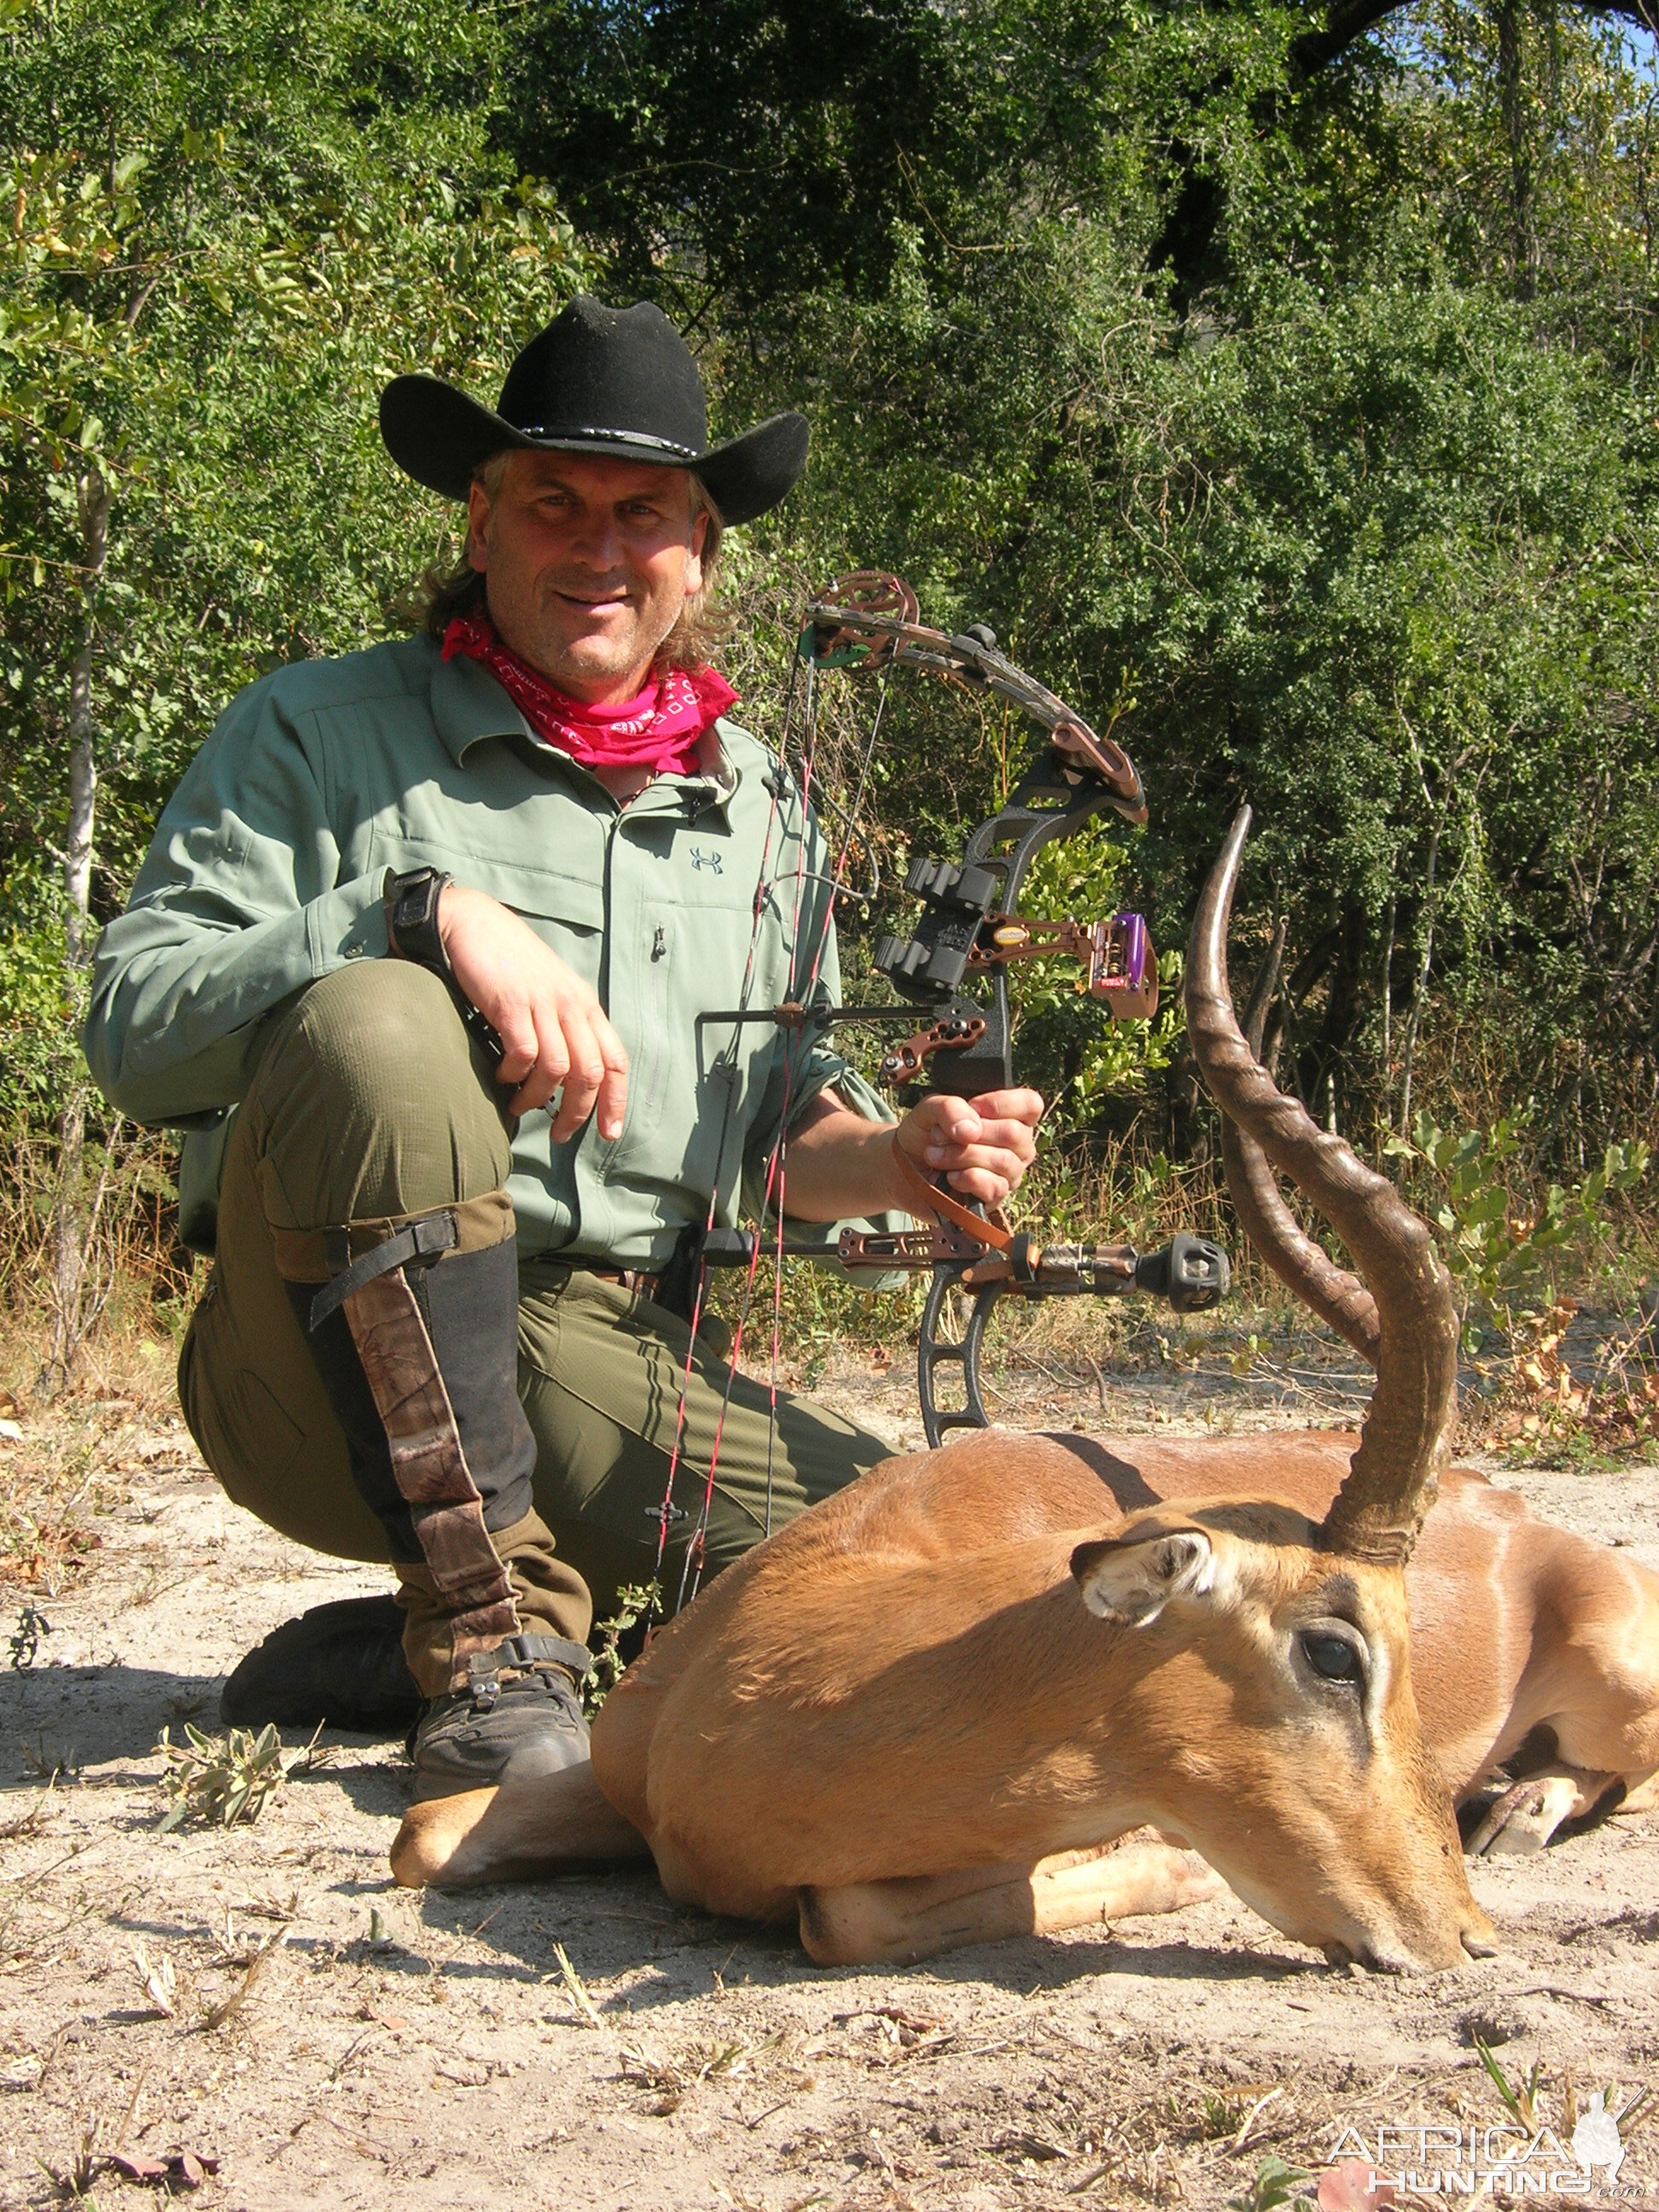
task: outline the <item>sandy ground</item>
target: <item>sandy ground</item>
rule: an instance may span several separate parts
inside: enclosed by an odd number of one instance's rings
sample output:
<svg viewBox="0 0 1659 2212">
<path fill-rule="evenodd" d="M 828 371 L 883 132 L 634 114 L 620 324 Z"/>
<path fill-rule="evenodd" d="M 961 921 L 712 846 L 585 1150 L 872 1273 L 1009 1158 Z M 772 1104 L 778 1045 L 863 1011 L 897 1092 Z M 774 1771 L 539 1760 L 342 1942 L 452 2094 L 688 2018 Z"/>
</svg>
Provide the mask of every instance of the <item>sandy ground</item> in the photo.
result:
<svg viewBox="0 0 1659 2212">
<path fill-rule="evenodd" d="M 1248 2201 L 1264 2156 L 1320 2168 L 1343 2128 L 1487 2127 L 1507 2117 L 1472 2043 L 1488 2039 L 1512 2082 L 1540 2067 L 1539 2114 L 1570 2135 L 1574 2099 L 1613 2081 L 1620 2105 L 1659 2074 L 1659 1815 L 1621 1819 L 1531 1859 L 1477 1864 L 1473 1886 L 1502 1933 L 1501 1957 L 1408 1982 L 1329 1968 L 1231 1900 L 1062 1938 L 1006 1941 L 898 1972 L 826 1973 L 782 1937 L 684 1913 L 642 1873 L 440 1897 L 392 1889 L 385 1858 L 406 1793 L 398 1750 L 337 1737 L 327 1763 L 289 1782 L 255 1826 L 158 1834 L 161 1729 L 216 1724 L 221 1680 L 251 1639 L 306 1606 L 385 1583 L 282 1542 L 224 1500 L 176 1425 L 123 1431 L 100 1548 L 50 1598 L 33 1664 L 0 1673 L 0 2207 L 84 2199 L 105 2208 L 140 2200 L 108 2155 L 163 2161 L 210 2164 L 199 2202 L 259 2212 L 293 2206 L 603 2208 L 1023 2207 Z M 1284 1352 L 1237 1383 L 1219 1362 L 1086 1386 L 1036 1367 L 1004 1382 L 1002 1418 L 1053 1427 L 1293 1424 L 1362 1393 L 1358 1376 Z M 1659 1469 L 1588 1475 L 1503 1473 L 1540 1511 L 1659 1564 Z M 828 1393 L 902 1443 L 916 1440 L 907 1376 L 848 1377 Z M 1644 2113 L 1626 2123 L 1626 2195 L 1659 2196 L 1659 2126 Z M 0 1585 L 9 1635 L 28 1593 Z M 586 2015 L 558 1960 L 561 1944 L 598 2021 Z"/>
</svg>

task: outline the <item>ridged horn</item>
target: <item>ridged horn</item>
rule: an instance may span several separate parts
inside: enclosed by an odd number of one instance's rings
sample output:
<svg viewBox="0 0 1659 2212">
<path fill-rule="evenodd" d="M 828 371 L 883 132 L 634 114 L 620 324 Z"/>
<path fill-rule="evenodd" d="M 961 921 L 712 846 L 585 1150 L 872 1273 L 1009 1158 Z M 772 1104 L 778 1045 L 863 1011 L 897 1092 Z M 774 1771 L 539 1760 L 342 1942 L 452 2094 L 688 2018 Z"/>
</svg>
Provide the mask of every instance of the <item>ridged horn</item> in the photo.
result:
<svg viewBox="0 0 1659 2212">
<path fill-rule="evenodd" d="M 1236 1134 L 1231 1147 L 1240 1165 L 1237 1185 L 1229 1158 L 1229 1186 L 1251 1236 L 1270 1266 L 1376 1365 L 1375 1389 L 1350 1469 L 1319 1533 L 1322 1547 L 1361 1559 L 1403 1565 L 1433 1499 L 1455 1417 L 1459 1328 L 1449 1278 L 1436 1255 L 1428 1226 L 1405 1205 L 1392 1183 L 1364 1165 L 1337 1135 L 1320 1130 L 1299 1103 L 1279 1091 L 1239 1030 L 1226 977 L 1226 933 L 1251 811 L 1246 806 L 1236 818 L 1200 898 L 1188 949 L 1185 993 L 1188 1034 L 1206 1085 Z M 1301 1236 L 1273 1182 L 1272 1170 L 1287 1176 L 1331 1224 L 1364 1275 L 1369 1291 Z"/>
<path fill-rule="evenodd" d="M 1277 1176 L 1258 1143 L 1223 1112 L 1221 1115 L 1221 1148 L 1226 1183 L 1240 1224 L 1265 1261 L 1286 1285 L 1375 1368 L 1380 1337 L 1376 1303 L 1360 1278 L 1337 1265 L 1317 1243 L 1305 1235 L 1283 1197 Z M 1285 931 L 1281 921 L 1268 954 L 1258 969 L 1243 1016 L 1243 1032 L 1249 1051 L 1272 1079 L 1274 1066 L 1261 1060 L 1265 1019 L 1278 977 Z"/>
</svg>

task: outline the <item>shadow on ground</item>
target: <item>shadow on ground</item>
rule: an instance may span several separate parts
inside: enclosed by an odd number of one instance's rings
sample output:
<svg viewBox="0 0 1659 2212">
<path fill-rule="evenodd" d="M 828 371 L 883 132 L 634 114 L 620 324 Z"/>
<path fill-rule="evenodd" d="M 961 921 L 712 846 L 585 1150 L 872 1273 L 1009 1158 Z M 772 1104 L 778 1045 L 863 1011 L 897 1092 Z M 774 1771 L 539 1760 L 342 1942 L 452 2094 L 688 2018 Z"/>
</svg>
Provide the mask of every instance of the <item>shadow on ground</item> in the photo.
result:
<svg viewBox="0 0 1659 2212">
<path fill-rule="evenodd" d="M 149 1778 L 119 1771 L 88 1773 L 149 1757 L 165 1726 L 178 1742 L 187 1722 L 208 1732 L 220 1731 L 219 1699 L 225 1679 L 118 1663 L 49 1666 L 0 1674 L 0 1791 L 37 1786 L 57 1768 L 71 1776 L 87 1774 L 88 1787 L 128 1787 Z M 294 1776 L 296 1785 L 326 1778 L 340 1786 L 360 1812 L 399 1817 L 407 1801 L 407 1779 L 398 1766 L 351 1763 L 354 1753 L 379 1745 L 380 1738 L 325 1730 L 318 1741 L 333 1754 L 313 1773 Z"/>
</svg>

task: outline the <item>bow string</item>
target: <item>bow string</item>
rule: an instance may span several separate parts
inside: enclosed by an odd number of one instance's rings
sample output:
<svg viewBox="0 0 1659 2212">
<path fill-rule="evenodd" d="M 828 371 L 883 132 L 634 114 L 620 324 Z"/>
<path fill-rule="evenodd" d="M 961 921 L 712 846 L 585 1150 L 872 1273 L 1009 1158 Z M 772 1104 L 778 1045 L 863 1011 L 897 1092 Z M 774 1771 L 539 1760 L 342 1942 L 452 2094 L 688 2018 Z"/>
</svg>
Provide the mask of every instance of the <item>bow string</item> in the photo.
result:
<svg viewBox="0 0 1659 2212">
<path fill-rule="evenodd" d="M 714 1188 L 696 1242 L 691 1329 L 659 1527 L 659 1570 L 673 1521 L 692 1516 L 672 1501 L 684 1454 L 686 1406 L 711 1271 L 744 1270 L 720 1413 L 678 1590 L 678 1604 L 695 1595 L 700 1581 L 719 1450 L 763 1255 L 774 1261 L 770 1396 L 774 1444 L 785 1261 L 834 1261 L 853 1275 L 929 1274 L 918 1338 L 918 1399 L 929 1446 L 953 1428 L 988 1425 L 978 1370 L 985 1328 L 999 1298 L 1152 1292 L 1188 1312 L 1214 1304 L 1228 1288 L 1228 1261 L 1218 1246 L 1182 1231 L 1161 1252 L 1141 1255 L 1131 1244 L 1042 1244 L 918 1170 L 896 1145 L 896 1176 L 913 1219 L 933 1224 L 905 1231 L 842 1231 L 833 1246 L 787 1237 L 785 1228 L 788 1131 L 801 1065 L 837 1025 L 894 1026 L 904 1031 L 882 1054 L 878 1079 L 903 1109 L 935 1092 L 969 1098 L 1013 1086 L 1009 971 L 1025 960 L 1063 955 L 1079 963 L 1078 987 L 1117 1020 L 1149 1020 L 1158 1007 L 1157 958 L 1143 917 L 1126 911 L 1090 919 L 1027 917 L 1018 908 L 1025 874 L 1038 849 L 1109 809 L 1135 826 L 1148 818 L 1142 781 L 1125 749 L 1004 655 L 982 624 L 953 635 L 924 625 L 908 583 L 887 571 L 860 570 L 842 577 L 808 604 L 792 665 L 739 1005 L 701 1014 L 699 1025 L 723 1039 L 712 1066 L 726 1084 Z M 871 964 L 896 994 L 890 1003 L 834 1004 L 822 974 L 894 672 L 912 672 L 1000 699 L 1036 725 L 1041 738 L 1000 805 L 968 836 L 959 860 L 915 860 L 903 885 L 922 908 L 909 933 L 878 937 Z M 783 1040 L 781 1106 L 765 1175 L 759 1228 L 726 1228 L 720 1221 L 723 1170 L 740 1079 L 739 1039 L 753 1024 L 770 1024 Z M 878 681 L 877 705 L 846 805 L 815 790 L 821 674 L 833 670 Z M 785 884 L 790 896 L 790 994 L 770 1006 L 753 1004 L 760 939 Z M 834 865 L 813 867 L 823 842 L 811 817 L 815 799 L 842 830 Z M 942 1333 L 954 1293 L 970 1297 L 967 1324 L 955 1338 Z M 959 1370 L 959 1406 L 941 1406 L 939 1386 L 950 1369 Z M 808 882 L 816 884 L 822 908 L 802 943 Z M 854 895 L 869 899 L 880 883 L 874 846 L 868 840 L 871 884 Z M 798 769 L 788 765 L 798 699 L 802 728 Z M 793 833 L 793 872 L 779 865 Z"/>
</svg>

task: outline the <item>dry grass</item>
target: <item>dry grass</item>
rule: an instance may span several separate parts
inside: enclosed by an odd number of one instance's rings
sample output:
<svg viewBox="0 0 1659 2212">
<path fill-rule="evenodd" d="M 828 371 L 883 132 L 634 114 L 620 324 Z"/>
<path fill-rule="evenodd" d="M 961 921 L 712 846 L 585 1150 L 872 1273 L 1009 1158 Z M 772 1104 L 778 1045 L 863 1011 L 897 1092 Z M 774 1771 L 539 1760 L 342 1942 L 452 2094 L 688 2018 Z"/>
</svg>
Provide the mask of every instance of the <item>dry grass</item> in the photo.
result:
<svg viewBox="0 0 1659 2212">
<path fill-rule="evenodd" d="M 156 1366 L 151 1347 L 156 1337 L 176 1337 L 196 1294 L 198 1271 L 176 1239 L 175 1145 L 161 1133 L 142 1131 L 117 1117 L 100 1138 L 88 1132 L 75 1200 L 85 1225 L 83 1267 L 76 1317 L 84 1346 L 72 1381 L 78 1394 L 109 1395 L 112 1384 L 125 1390 L 137 1377 L 124 1370 Z M 39 1131 L 14 1129 L 0 1135 L 0 1309 L 9 1322 L 0 1340 L 0 1389 L 15 1397 L 37 1395 L 47 1370 L 58 1294 L 54 1268 L 54 1221 L 64 1194 L 55 1140 Z"/>
<path fill-rule="evenodd" d="M 48 1420 L 42 1390 L 54 1334 L 50 1215 L 56 1194 L 50 1140 L 37 1134 L 0 1139 L 0 1421 L 21 1428 L 21 1440 L 0 1434 L 0 1587 L 54 1596 L 73 1584 L 97 1547 L 96 1516 L 123 1494 L 123 1468 L 180 1431 L 173 1378 L 179 1342 L 207 1270 L 176 1245 L 171 1153 L 159 1138 L 120 1124 L 101 1146 L 88 1145 L 88 1173 L 100 1189 L 91 1269 L 93 1321 L 67 1384 L 52 1396 Z M 1019 1220 L 1051 1239 L 1159 1246 L 1182 1227 L 1218 1239 L 1232 1255 L 1235 1295 L 1216 1316 L 1182 1316 L 1143 1299 L 1001 1300 L 987 1350 L 1018 1394 L 1022 1375 L 1096 1386 L 1104 1412 L 1111 1372 L 1219 1366 L 1233 1374 L 1291 1360 L 1286 1346 L 1308 1336 L 1308 1320 L 1237 1232 L 1214 1159 L 1180 1164 L 1153 1150 L 1145 1121 L 1097 1149 L 1059 1137 L 1045 1149 L 1017 1208 Z M 1526 1341 L 1484 1362 L 1483 1397 L 1468 1401 L 1469 1439 L 1571 1462 L 1652 1454 L 1659 1422 L 1652 1368 L 1627 1346 L 1594 1389 L 1565 1371 L 1558 1343 Z M 876 1293 L 805 1264 L 791 1267 L 783 1303 L 780 1375 L 806 1390 L 847 1364 L 908 1367 L 927 1279 Z M 1559 1310 L 1572 1292 L 1605 1312 L 1627 1310 L 1641 1279 L 1659 1274 L 1659 1242 L 1650 1206 L 1638 1202 L 1609 1222 L 1596 1249 L 1563 1252 L 1553 1293 Z M 744 1342 L 744 1366 L 765 1372 L 772 1357 L 772 1285 L 763 1268 Z M 737 1272 L 714 1278 L 713 1306 L 731 1322 L 744 1289 Z"/>
<path fill-rule="evenodd" d="M 21 1435 L 0 1434 L 0 1587 L 52 1599 L 73 1585 L 100 1545 L 96 1518 L 122 1501 L 132 1459 L 154 1460 L 180 1431 L 174 1380 L 179 1341 L 204 1270 L 191 1267 L 174 1241 L 171 1155 L 160 1138 L 118 1124 L 105 1144 L 88 1147 L 92 1199 L 85 1303 L 88 1327 L 67 1384 L 47 1397 L 44 1390 L 56 1328 L 51 1215 L 58 1194 L 51 1142 L 39 1134 L 14 1132 L 0 1141 L 0 1418 Z"/>
</svg>

